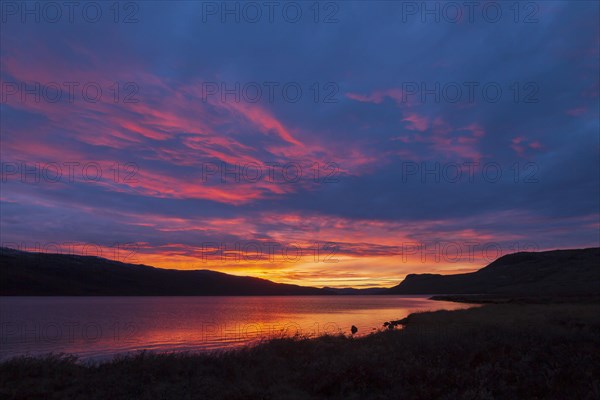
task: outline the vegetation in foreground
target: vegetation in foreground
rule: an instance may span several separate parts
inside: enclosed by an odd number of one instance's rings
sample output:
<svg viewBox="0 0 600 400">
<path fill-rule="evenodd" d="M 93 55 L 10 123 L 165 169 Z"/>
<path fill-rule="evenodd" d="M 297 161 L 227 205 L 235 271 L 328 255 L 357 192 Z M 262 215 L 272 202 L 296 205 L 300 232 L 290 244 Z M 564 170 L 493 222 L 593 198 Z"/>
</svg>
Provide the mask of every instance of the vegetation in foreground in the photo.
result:
<svg viewBox="0 0 600 400">
<path fill-rule="evenodd" d="M 49 356 L 41 358 L 16 358 L 0 364 L 0 397 L 24 399 L 196 399 L 452 399 L 600 399 L 600 316 L 598 304 L 491 304 L 472 309 L 414 314 L 404 320 L 405 329 L 384 331 L 360 338 L 332 336 L 315 339 L 278 339 L 251 348 L 215 354 L 140 354 L 98 364 L 84 364 L 69 356 Z"/>
</svg>

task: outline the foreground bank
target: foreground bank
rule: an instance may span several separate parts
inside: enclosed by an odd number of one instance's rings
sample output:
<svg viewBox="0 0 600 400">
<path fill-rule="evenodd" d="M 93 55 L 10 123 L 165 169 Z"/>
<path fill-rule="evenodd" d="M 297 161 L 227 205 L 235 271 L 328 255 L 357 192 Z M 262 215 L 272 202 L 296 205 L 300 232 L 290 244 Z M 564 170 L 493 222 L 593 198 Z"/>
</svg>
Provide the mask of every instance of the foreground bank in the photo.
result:
<svg viewBox="0 0 600 400">
<path fill-rule="evenodd" d="M 339 336 L 314 339 L 277 339 L 252 348 L 211 355 L 186 354 L 154 355 L 147 353 L 93 365 L 78 363 L 73 357 L 19 358 L 0 364 L 0 397 L 4 398 L 161 399 L 213 398 L 224 399 L 314 399 L 329 398 L 344 399 L 387 398 L 420 399 L 493 398 L 596 399 L 600 397 L 600 378 L 595 371 L 600 362 L 600 316 L 598 304 L 492 304 L 474 309 L 413 314 L 406 319 L 406 329 L 385 331 L 360 338 Z"/>
</svg>

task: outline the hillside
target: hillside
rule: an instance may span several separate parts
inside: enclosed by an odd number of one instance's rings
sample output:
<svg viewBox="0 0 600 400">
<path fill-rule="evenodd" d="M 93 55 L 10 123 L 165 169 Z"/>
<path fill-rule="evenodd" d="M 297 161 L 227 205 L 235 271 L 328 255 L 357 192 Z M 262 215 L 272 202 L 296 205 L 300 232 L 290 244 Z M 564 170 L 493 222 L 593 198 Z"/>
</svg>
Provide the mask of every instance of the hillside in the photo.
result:
<svg viewBox="0 0 600 400">
<path fill-rule="evenodd" d="M 235 276 L 208 270 L 185 271 L 155 268 L 150 266 L 123 263 L 97 257 L 23 252 L 5 248 L 0 248 L 0 295 L 120 295 L 124 296 L 157 295 L 322 295 L 349 294 L 481 294 L 528 295 L 600 295 L 600 248 L 538 252 L 524 252 L 505 255 L 483 268 L 473 273 L 450 275 L 426 274 L 410 274 L 398 285 L 389 289 L 346 289 L 316 288 L 285 284 L 280 284 L 259 278 Z"/>
<path fill-rule="evenodd" d="M 576 295 L 592 295 L 600 293 L 600 248 L 587 248 L 589 249 L 561 250 L 538 252 L 525 252 L 515 253 L 503 256 L 482 269 L 472 273 L 450 275 L 428 274 L 410 274 L 398 285 L 388 290 L 386 294 L 514 294 L 549 295 L 553 294 Z"/>
<path fill-rule="evenodd" d="M 161 269 L 143 265 L 128 264 L 97 257 L 23 252 L 5 248 L 0 248 L 0 295 L 96 295 L 100 296 L 109 295 L 133 296 L 144 295 L 322 295 L 334 294 L 323 289 L 276 283 L 259 278 L 235 276 L 208 270 L 197 270 L 189 271 Z"/>
</svg>

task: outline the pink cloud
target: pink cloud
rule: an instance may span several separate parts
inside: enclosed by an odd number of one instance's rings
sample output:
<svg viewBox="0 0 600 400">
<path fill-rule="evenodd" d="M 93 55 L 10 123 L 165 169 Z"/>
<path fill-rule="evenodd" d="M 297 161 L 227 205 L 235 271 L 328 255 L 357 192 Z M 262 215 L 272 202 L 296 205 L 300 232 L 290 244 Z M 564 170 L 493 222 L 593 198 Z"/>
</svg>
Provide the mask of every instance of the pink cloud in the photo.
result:
<svg viewBox="0 0 600 400">
<path fill-rule="evenodd" d="M 403 120 L 412 123 L 406 128 L 412 130 L 416 130 L 422 132 L 426 131 L 429 127 L 429 122 L 427 117 L 419 115 L 415 113 L 411 113 L 406 116 Z"/>
<path fill-rule="evenodd" d="M 531 141 L 527 138 L 520 136 L 516 136 L 511 141 L 511 148 L 520 156 L 525 156 L 528 149 L 539 150 L 544 146 L 538 141 Z"/>
<path fill-rule="evenodd" d="M 397 101 L 401 101 L 402 97 L 402 91 L 399 89 L 395 89 L 390 89 L 374 91 L 373 93 L 365 95 L 350 92 L 346 93 L 346 97 L 355 100 L 362 102 L 367 102 L 379 104 L 386 98 L 391 98 Z"/>
<path fill-rule="evenodd" d="M 485 136 L 485 131 L 478 123 L 472 123 L 464 127 L 454 128 L 446 121 L 440 117 L 436 117 L 431 124 L 427 118 L 414 113 L 409 113 L 403 120 L 411 123 L 408 129 L 421 132 L 421 134 L 405 134 L 392 139 L 406 144 L 415 143 L 420 143 L 429 144 L 436 153 L 449 157 L 459 157 L 472 160 L 481 158 L 482 156 L 477 148 L 480 138 Z M 427 134 L 422 134 L 428 130 Z M 404 150 L 405 155 L 408 151 Z"/>
</svg>

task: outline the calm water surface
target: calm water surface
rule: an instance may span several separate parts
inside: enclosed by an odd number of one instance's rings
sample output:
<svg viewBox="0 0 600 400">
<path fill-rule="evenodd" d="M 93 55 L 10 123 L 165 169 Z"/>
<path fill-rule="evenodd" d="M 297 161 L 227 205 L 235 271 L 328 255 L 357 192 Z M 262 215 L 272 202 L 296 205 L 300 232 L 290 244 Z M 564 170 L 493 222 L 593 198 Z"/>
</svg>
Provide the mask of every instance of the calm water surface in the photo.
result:
<svg viewBox="0 0 600 400">
<path fill-rule="evenodd" d="M 0 297 L 0 359 L 25 354 L 40 354 L 52 352 L 76 353 L 83 359 L 105 359 L 120 353 L 143 350 L 162 351 L 195 351 L 225 349 L 254 343 L 273 337 L 300 335 L 315 336 L 330 333 L 348 334 L 352 325 L 358 326 L 358 335 L 367 334 L 382 327 L 383 322 L 402 318 L 413 312 L 440 309 L 452 310 L 471 307 L 465 304 L 427 300 L 427 296 L 301 296 L 269 297 L 258 296 L 254 297 Z"/>
</svg>

